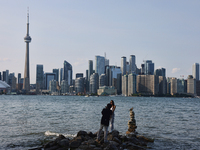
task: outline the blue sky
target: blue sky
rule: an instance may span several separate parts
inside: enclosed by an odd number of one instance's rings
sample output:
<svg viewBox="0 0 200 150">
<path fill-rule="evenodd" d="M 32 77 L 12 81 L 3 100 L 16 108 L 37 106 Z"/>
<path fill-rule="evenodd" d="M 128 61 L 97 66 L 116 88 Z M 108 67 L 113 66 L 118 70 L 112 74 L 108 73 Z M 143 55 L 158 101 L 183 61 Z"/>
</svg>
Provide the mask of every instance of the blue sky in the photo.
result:
<svg viewBox="0 0 200 150">
<path fill-rule="evenodd" d="M 200 63 L 199 51 L 200 49 L 200 1 L 196 0 L 189 1 L 185 0 L 162 0 L 145 0 L 129 0 L 125 1 L 113 0 L 108 1 L 104 0 L 101 1 L 83 0 L 70 1 L 66 0 L 45 0 L 41 1 L 37 0 L 32 1 L 28 0 L 11 0 L 5 1 L 1 0 L 0 5 L 0 72 L 8 69 L 10 73 L 15 72 L 15 76 L 19 73 L 24 74 L 25 52 L 26 47 L 23 39 L 26 35 L 27 7 L 29 7 L 30 23 L 30 35 L 32 38 L 30 45 L 30 71 L 31 83 L 35 83 L 36 79 L 36 64 L 44 64 L 44 72 L 52 72 L 52 68 L 62 68 L 64 59 L 73 65 L 73 77 L 77 73 L 85 73 L 85 70 L 88 69 L 88 60 L 94 60 L 96 55 L 104 56 L 105 51 L 107 57 L 110 61 L 110 65 L 121 65 L 121 57 L 126 56 L 128 60 L 130 55 L 135 55 L 137 67 L 140 67 L 143 60 L 152 60 L 155 64 L 155 69 L 162 67 L 166 68 L 166 73 L 167 77 L 175 77 L 179 78 L 183 74 L 185 79 L 192 72 L 192 67 L 193 63 Z"/>
</svg>

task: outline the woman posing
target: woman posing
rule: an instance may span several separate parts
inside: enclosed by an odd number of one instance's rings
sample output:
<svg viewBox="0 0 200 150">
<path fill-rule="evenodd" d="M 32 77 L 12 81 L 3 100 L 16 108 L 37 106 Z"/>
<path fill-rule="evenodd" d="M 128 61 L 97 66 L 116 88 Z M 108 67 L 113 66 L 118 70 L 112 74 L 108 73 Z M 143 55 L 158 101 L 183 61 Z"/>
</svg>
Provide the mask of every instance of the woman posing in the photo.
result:
<svg viewBox="0 0 200 150">
<path fill-rule="evenodd" d="M 110 127 L 111 133 L 114 129 L 114 116 L 115 116 L 114 112 L 116 108 L 116 107 L 113 100 L 112 101 L 111 99 L 110 104 L 113 106 L 109 109 L 112 110 L 112 115 L 110 121 Z"/>
</svg>

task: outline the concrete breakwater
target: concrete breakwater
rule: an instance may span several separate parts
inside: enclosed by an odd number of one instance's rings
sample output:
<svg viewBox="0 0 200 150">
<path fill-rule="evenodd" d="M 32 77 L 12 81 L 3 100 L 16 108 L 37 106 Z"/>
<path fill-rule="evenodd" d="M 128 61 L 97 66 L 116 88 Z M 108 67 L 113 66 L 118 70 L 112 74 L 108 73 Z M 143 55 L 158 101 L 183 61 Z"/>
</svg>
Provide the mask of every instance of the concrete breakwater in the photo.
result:
<svg viewBox="0 0 200 150">
<path fill-rule="evenodd" d="M 97 133 L 88 132 L 84 131 L 80 131 L 76 134 L 78 135 L 72 139 L 67 138 L 63 135 L 59 135 L 56 139 L 45 144 L 40 147 L 31 149 L 28 150 L 126 150 L 144 150 L 148 148 L 148 142 L 154 142 L 154 140 L 150 138 L 148 138 L 138 134 L 137 132 L 128 134 L 126 135 L 120 135 L 118 131 L 114 130 L 112 133 L 108 133 L 108 138 L 107 136 L 108 142 L 104 144 L 103 133 L 102 131 L 100 143 L 96 141 Z"/>
</svg>

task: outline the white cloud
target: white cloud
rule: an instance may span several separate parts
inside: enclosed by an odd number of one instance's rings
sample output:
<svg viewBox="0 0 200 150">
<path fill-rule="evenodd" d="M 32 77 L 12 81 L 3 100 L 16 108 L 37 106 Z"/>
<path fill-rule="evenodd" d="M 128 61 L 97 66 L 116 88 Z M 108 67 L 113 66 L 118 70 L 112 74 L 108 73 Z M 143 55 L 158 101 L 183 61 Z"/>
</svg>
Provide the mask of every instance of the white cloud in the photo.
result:
<svg viewBox="0 0 200 150">
<path fill-rule="evenodd" d="M 8 58 L 0 58 L 0 62 L 10 61 L 10 59 Z"/>
<path fill-rule="evenodd" d="M 172 73 L 176 73 L 180 71 L 180 68 L 173 68 L 172 71 Z"/>
</svg>

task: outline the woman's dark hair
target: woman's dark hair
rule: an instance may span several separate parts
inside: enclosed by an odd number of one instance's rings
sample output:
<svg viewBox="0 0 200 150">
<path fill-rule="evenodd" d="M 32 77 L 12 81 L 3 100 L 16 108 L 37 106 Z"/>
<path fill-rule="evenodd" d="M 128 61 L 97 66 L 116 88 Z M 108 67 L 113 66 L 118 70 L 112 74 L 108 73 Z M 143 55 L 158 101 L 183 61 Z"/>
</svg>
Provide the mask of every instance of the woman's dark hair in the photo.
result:
<svg viewBox="0 0 200 150">
<path fill-rule="evenodd" d="M 114 102 L 115 101 L 111 100 L 112 104 L 110 105 L 114 106 Z"/>
</svg>

